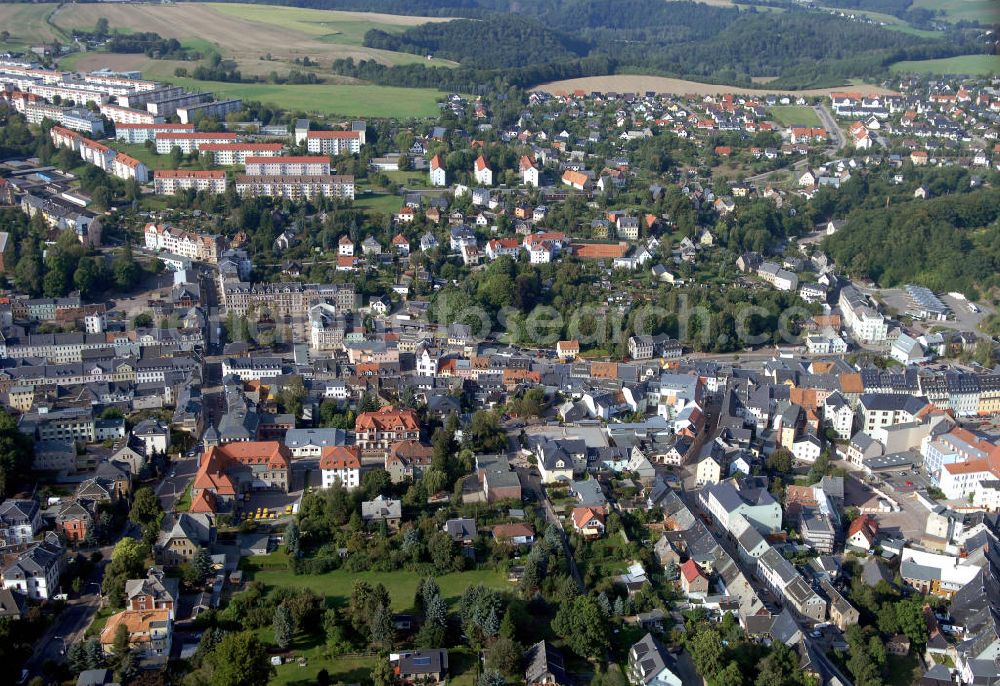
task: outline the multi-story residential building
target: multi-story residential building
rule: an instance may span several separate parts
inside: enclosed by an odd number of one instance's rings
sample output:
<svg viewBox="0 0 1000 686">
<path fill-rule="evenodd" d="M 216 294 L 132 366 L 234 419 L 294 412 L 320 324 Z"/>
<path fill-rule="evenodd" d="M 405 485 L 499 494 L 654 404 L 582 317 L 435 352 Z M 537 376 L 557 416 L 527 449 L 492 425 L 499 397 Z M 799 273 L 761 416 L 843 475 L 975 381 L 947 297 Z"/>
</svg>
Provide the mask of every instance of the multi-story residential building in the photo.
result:
<svg viewBox="0 0 1000 686">
<path fill-rule="evenodd" d="M 113 347 L 106 334 L 62 333 L 51 333 L 49 334 L 27 334 L 22 337 L 0 335 L 0 358 L 16 359 L 33 358 L 42 358 L 55 364 L 82 362 L 84 351 L 104 349 Z"/>
<path fill-rule="evenodd" d="M 493 173 L 486 160 L 483 155 L 479 155 L 474 164 L 474 177 L 477 183 L 483 186 L 491 186 L 493 183 Z"/>
<path fill-rule="evenodd" d="M 335 156 L 345 154 L 355 154 L 360 152 L 361 147 L 365 142 L 365 131 L 309 131 L 306 135 L 306 145 L 309 153 Z"/>
<path fill-rule="evenodd" d="M 4 588 L 19 592 L 31 600 L 41 601 L 51 598 L 58 592 L 60 575 L 62 571 L 64 550 L 57 536 L 50 532 L 42 542 L 17 555 L 14 561 L 4 568 L 2 574 Z"/>
<path fill-rule="evenodd" d="M 836 532 L 832 519 L 827 515 L 816 513 L 803 513 L 800 520 L 800 532 L 804 541 L 818 552 L 822 554 L 832 554 L 834 549 Z"/>
<path fill-rule="evenodd" d="M 838 390 L 826 397 L 823 403 L 823 423 L 833 429 L 837 437 L 842 440 L 848 440 L 853 434 L 854 411 Z"/>
<path fill-rule="evenodd" d="M 105 131 L 103 121 L 100 116 L 98 116 L 86 109 L 67 109 L 62 112 L 57 120 L 65 127 L 74 130 L 79 131 L 89 136 L 102 136 Z"/>
<path fill-rule="evenodd" d="M 972 496 L 974 500 L 976 492 L 989 489 L 988 483 L 1000 479 L 1000 448 L 994 448 L 987 458 L 947 464 L 943 465 L 939 474 L 938 483 L 939 487 L 948 499 L 966 499 Z"/>
<path fill-rule="evenodd" d="M 153 176 L 155 194 L 161 195 L 173 195 L 181 191 L 188 190 L 218 194 L 224 193 L 226 189 L 226 173 L 221 170 L 207 170 L 203 171 L 191 170 L 155 170 Z"/>
<path fill-rule="evenodd" d="M 169 123 L 143 123 L 127 124 L 121 123 L 115 125 L 115 135 L 117 140 L 127 143 L 142 144 L 148 141 L 155 141 L 157 135 L 164 133 L 193 133 L 194 129 L 193 125 Z"/>
<path fill-rule="evenodd" d="M 443 187 L 447 186 L 447 172 L 439 155 L 434 155 L 430 161 L 429 170 L 430 182 L 432 186 L 439 187 Z"/>
<path fill-rule="evenodd" d="M 921 452 L 924 459 L 924 467 L 928 475 L 935 483 L 939 483 L 942 468 L 949 464 L 975 462 L 987 459 L 994 447 L 992 443 L 966 429 L 959 427 L 955 427 L 944 433 L 930 433 L 921 442 Z"/>
<path fill-rule="evenodd" d="M 798 573 L 793 565 L 773 547 L 769 547 L 757 560 L 757 574 L 772 592 L 783 597 L 788 605 L 799 614 L 814 621 L 821 622 L 826 618 L 827 608 L 827 601 L 814 591 Z"/>
<path fill-rule="evenodd" d="M 779 531 L 782 523 L 782 513 L 780 504 L 772 497 L 766 488 L 741 484 L 739 490 L 732 482 L 722 482 L 705 486 L 698 497 L 706 508 L 726 531 L 732 531 L 737 517 L 744 517 L 756 528 L 763 533 L 767 534 Z"/>
<path fill-rule="evenodd" d="M 47 119 L 54 121 L 67 128 L 76 128 L 65 125 L 62 121 L 66 108 L 50 104 L 40 98 L 36 98 L 25 102 L 22 112 L 29 123 L 34 124 L 40 124 Z M 82 132 L 89 133 L 85 128 Z"/>
<path fill-rule="evenodd" d="M 112 166 L 117 153 L 107 146 L 103 144 L 84 137 L 80 140 L 78 152 L 84 161 L 91 164 L 108 173 L 112 173 Z"/>
<path fill-rule="evenodd" d="M 165 132 L 156 134 L 156 154 L 169 154 L 174 147 L 178 147 L 182 153 L 187 154 L 200 150 L 201 145 L 235 143 L 239 136 L 235 133 L 182 132 L 184 133 Z"/>
<path fill-rule="evenodd" d="M 204 235 L 182 230 L 166 225 L 159 225 L 150 222 L 144 229 L 145 247 L 150 250 L 162 251 L 201 262 L 217 263 L 220 254 L 224 248 L 223 238 L 216 235 Z"/>
<path fill-rule="evenodd" d="M 325 176 L 331 174 L 330 158 L 324 156 L 247 156 L 244 161 L 247 176 Z"/>
<path fill-rule="evenodd" d="M 520 169 L 522 177 L 522 183 L 527 186 L 534 187 L 539 187 L 539 171 L 531 157 L 525 156 L 520 157 Z"/>
<path fill-rule="evenodd" d="M 57 410 L 50 410 L 44 413 L 32 412 L 21 415 L 19 423 L 19 430 L 40 441 L 55 440 L 71 440 L 91 443 L 97 440 L 96 427 L 92 407 L 82 408 L 69 408 Z"/>
<path fill-rule="evenodd" d="M 844 323 L 855 337 L 865 343 L 883 343 L 887 340 L 888 330 L 888 322 L 858 289 L 851 284 L 841 289 L 839 304 Z"/>
<path fill-rule="evenodd" d="M 213 163 L 218 166 L 244 165 L 248 157 L 278 157 L 285 147 L 279 143 L 258 143 L 236 142 L 234 143 L 207 143 L 199 145 L 199 152 L 207 152 L 213 155 Z"/>
<path fill-rule="evenodd" d="M 244 197 L 275 197 L 293 200 L 312 199 L 320 196 L 353 200 L 355 196 L 355 184 L 354 177 L 350 175 L 269 176 L 237 175 L 235 181 L 237 193 Z"/>
<path fill-rule="evenodd" d="M 251 284 L 247 282 L 225 281 L 222 285 L 223 301 L 229 311 L 239 316 L 244 316 L 253 309 L 266 310 L 276 315 L 305 315 L 311 303 L 324 301 L 333 303 L 338 310 L 349 311 L 355 308 L 355 292 L 353 284 L 326 285 L 306 284 L 296 282 Z"/>
<path fill-rule="evenodd" d="M 133 179 L 139 183 L 144 184 L 149 182 L 149 171 L 145 164 L 139 160 L 123 153 L 117 153 L 113 159 L 110 172 L 113 176 L 124 179 Z"/>
<path fill-rule="evenodd" d="M 322 449 L 319 464 L 321 472 L 323 488 L 330 488 L 338 484 L 351 491 L 360 485 L 361 460 L 361 449 L 357 446 L 340 446 L 327 446 Z"/>
<path fill-rule="evenodd" d="M 262 379 L 275 378 L 282 375 L 284 371 L 284 366 L 280 358 L 274 357 L 253 357 L 249 358 L 227 358 L 222 361 L 222 377 L 233 375 L 244 381 L 258 381 Z"/>
<path fill-rule="evenodd" d="M 928 406 L 927 398 L 920 396 L 913 396 L 897 394 L 875 393 L 865 393 L 858 399 L 857 416 L 861 431 L 870 436 L 874 437 L 876 431 L 880 428 L 914 421 Z"/>
<path fill-rule="evenodd" d="M 108 103 L 101 105 L 100 111 L 102 115 L 115 122 L 117 131 L 117 126 L 123 124 L 129 125 L 140 124 L 146 124 L 151 125 L 164 122 L 163 117 L 155 115 L 145 110 L 136 109 Z"/>
<path fill-rule="evenodd" d="M 33 499 L 6 499 L 0 506 L 0 546 L 10 546 L 24 544 L 32 541 L 43 525 L 39 503 Z"/>
<path fill-rule="evenodd" d="M 126 609 L 135 611 L 158 610 L 170 610 L 173 617 L 179 597 L 179 578 L 167 576 L 161 568 L 152 567 L 145 578 L 127 580 L 125 587 Z"/>
<path fill-rule="evenodd" d="M 404 440 L 419 440 L 420 426 L 416 413 L 412 410 L 406 409 L 397 410 L 389 405 L 377 411 L 361 413 L 355 420 L 355 443 L 366 454 L 378 453 L 384 456 L 388 451 L 393 443 Z"/>
<path fill-rule="evenodd" d="M 151 98 L 145 104 L 146 109 L 150 112 L 159 116 L 168 117 L 178 112 L 179 109 L 212 101 L 213 97 L 210 93 L 189 93 L 181 89 L 179 94 L 170 96 L 162 94 L 154 95 L 141 94 Z M 120 97 L 119 102 L 127 106 L 131 106 L 130 102 L 122 102 Z"/>
<path fill-rule="evenodd" d="M 111 616 L 100 634 L 100 642 L 105 654 L 113 655 L 114 645 L 119 627 L 125 627 L 128 634 L 128 643 L 130 651 L 139 658 L 165 658 L 170 655 L 172 638 L 172 610 L 164 609 L 136 610 L 128 609 Z"/>
<path fill-rule="evenodd" d="M 233 112 L 239 112 L 242 108 L 242 101 L 238 99 L 228 99 L 228 100 L 204 102 L 177 107 L 176 113 L 181 123 L 194 123 L 199 119 L 207 117 L 211 119 L 224 120 L 226 115 Z"/>
</svg>

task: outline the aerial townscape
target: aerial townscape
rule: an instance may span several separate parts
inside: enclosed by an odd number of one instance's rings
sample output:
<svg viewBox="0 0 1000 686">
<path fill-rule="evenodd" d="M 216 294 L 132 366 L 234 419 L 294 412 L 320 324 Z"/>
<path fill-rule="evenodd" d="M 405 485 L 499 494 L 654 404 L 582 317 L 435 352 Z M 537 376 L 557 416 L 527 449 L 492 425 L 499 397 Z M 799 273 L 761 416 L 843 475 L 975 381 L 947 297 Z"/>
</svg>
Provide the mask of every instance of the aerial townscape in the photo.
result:
<svg viewBox="0 0 1000 686">
<path fill-rule="evenodd" d="M 0 684 L 44 686 L 1000 686 L 1000 5 L 993 0 L 544 0 L 300 0 L 142 3 L 0 3 Z"/>
</svg>

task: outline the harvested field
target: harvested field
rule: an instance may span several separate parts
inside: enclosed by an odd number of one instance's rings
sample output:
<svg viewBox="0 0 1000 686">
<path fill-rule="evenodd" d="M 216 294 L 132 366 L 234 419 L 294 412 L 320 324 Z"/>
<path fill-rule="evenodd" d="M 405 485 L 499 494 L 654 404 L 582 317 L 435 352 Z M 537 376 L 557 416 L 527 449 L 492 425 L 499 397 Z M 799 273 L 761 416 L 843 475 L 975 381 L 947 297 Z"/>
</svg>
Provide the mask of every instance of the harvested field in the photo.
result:
<svg viewBox="0 0 1000 686">
<path fill-rule="evenodd" d="M 611 75 L 571 79 L 543 84 L 531 89 L 556 94 L 567 94 L 579 89 L 588 92 L 641 92 L 650 91 L 662 93 L 705 95 L 724 94 L 768 95 L 766 94 L 806 96 L 827 95 L 832 92 L 847 90 L 869 93 L 888 94 L 895 92 L 881 87 L 864 84 L 796 91 L 760 88 L 749 88 L 697 82 L 665 77 L 641 75 Z"/>
<path fill-rule="evenodd" d="M 406 27 L 433 20 L 416 17 L 397 17 L 390 15 L 234 4 L 205 4 L 151 5 L 98 3 L 66 5 L 55 16 L 56 25 L 67 31 L 77 29 L 92 30 L 100 17 L 107 18 L 111 27 L 134 31 L 152 31 L 164 37 L 187 41 L 199 41 L 216 47 L 224 58 L 256 60 L 267 55 L 280 62 L 305 57 L 327 64 L 336 58 L 375 59 L 385 64 L 428 63 L 443 65 L 454 64 L 444 60 L 427 60 L 420 56 L 368 48 L 361 45 L 364 33 L 371 28 L 402 32 Z"/>
</svg>

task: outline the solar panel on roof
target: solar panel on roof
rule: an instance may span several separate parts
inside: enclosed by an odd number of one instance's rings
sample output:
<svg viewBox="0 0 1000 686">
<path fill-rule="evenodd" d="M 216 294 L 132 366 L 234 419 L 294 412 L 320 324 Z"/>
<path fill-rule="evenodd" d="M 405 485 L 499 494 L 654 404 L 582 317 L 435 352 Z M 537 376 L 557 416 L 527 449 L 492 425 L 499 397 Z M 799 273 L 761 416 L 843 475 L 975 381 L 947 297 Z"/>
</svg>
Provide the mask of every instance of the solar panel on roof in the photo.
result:
<svg viewBox="0 0 1000 686">
<path fill-rule="evenodd" d="M 415 666 L 429 666 L 431 663 L 431 657 L 415 657 L 412 661 Z"/>
</svg>

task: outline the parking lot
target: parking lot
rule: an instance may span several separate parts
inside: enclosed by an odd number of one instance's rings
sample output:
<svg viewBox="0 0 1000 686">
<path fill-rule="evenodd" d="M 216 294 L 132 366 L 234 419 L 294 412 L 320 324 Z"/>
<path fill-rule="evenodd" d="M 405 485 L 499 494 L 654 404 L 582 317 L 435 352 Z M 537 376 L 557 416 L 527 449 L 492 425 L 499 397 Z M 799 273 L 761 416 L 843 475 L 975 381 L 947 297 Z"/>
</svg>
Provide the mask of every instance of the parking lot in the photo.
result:
<svg viewBox="0 0 1000 686">
<path fill-rule="evenodd" d="M 968 301 L 957 299 L 945 293 L 936 293 L 939 299 L 952 310 L 952 317 L 944 321 L 929 320 L 925 321 L 916 321 L 913 326 L 926 332 L 935 327 L 941 327 L 961 331 L 978 332 L 978 326 L 982 319 L 993 311 L 989 305 L 975 305 L 980 312 L 974 312 L 969 309 Z M 908 294 L 904 288 L 893 288 L 891 289 L 862 289 L 868 292 L 872 293 L 896 314 L 902 316 L 910 312 L 913 308 L 913 304 Z"/>
</svg>

